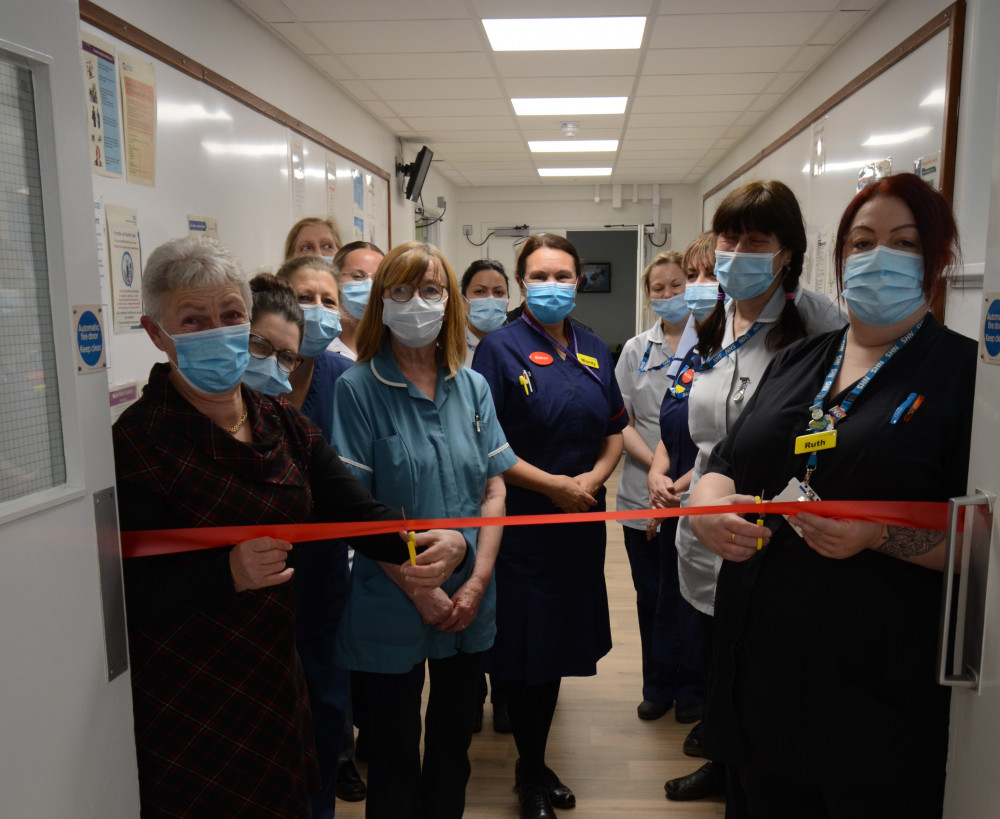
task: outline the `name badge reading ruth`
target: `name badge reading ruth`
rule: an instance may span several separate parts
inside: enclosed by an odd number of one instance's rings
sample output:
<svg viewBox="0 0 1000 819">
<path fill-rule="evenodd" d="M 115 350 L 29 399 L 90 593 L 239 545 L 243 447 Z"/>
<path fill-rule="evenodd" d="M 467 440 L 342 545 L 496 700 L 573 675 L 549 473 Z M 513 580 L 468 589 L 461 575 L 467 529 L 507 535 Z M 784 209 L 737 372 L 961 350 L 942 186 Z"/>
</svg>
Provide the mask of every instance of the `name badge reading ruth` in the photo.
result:
<svg viewBox="0 0 1000 819">
<path fill-rule="evenodd" d="M 593 357 L 581 353 L 577 353 L 578 360 L 586 366 L 595 369 L 599 369 L 599 363 L 597 359 Z"/>
<path fill-rule="evenodd" d="M 837 440 L 837 431 L 835 429 L 815 433 L 803 435 L 796 437 L 795 441 L 794 454 L 810 453 L 835 448 Z"/>
</svg>

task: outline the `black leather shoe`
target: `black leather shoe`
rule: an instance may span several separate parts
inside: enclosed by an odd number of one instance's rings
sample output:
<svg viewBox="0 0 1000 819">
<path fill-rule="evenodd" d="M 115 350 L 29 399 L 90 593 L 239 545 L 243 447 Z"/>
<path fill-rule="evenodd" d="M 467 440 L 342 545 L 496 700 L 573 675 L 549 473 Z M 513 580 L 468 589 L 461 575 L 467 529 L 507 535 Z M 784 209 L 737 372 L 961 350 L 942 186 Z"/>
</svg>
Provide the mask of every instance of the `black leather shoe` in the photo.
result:
<svg viewBox="0 0 1000 819">
<path fill-rule="evenodd" d="M 703 730 L 702 723 L 700 722 L 694 726 L 688 734 L 683 743 L 682 748 L 684 754 L 693 757 L 703 757 Z"/>
<path fill-rule="evenodd" d="M 493 704 L 493 729 L 495 733 L 504 734 L 508 734 L 512 733 L 512 728 L 508 711 L 506 704 Z"/>
<path fill-rule="evenodd" d="M 367 788 L 352 760 L 347 760 L 339 765 L 336 778 L 336 796 L 343 801 L 354 802 L 362 801 L 366 798 Z"/>
<path fill-rule="evenodd" d="M 724 770 L 721 766 L 717 766 L 712 762 L 707 762 L 700 768 L 687 776 L 667 781 L 664 786 L 667 799 L 674 801 L 691 801 L 726 794 L 726 786 Z"/>
<path fill-rule="evenodd" d="M 546 781 L 541 785 L 551 805 L 561 809 L 567 809 L 575 807 L 576 803 L 575 795 L 570 788 L 560 781 L 557 775 L 549 768 L 545 766 Z M 520 770 L 520 759 L 515 762 L 515 786 L 519 791 L 532 790 L 531 786 L 522 789 Z"/>
<path fill-rule="evenodd" d="M 702 705 L 699 703 L 677 702 L 674 709 L 674 714 L 676 722 L 682 724 L 686 724 L 698 722 L 702 716 Z"/>
<path fill-rule="evenodd" d="M 643 720 L 650 721 L 658 719 L 665 715 L 670 709 L 673 704 L 672 702 L 662 702 L 646 700 L 644 699 L 637 708 L 638 717 Z"/>
<path fill-rule="evenodd" d="M 556 815 L 543 787 L 532 787 L 524 789 L 520 796 L 520 813 L 521 819 L 556 819 Z"/>
</svg>

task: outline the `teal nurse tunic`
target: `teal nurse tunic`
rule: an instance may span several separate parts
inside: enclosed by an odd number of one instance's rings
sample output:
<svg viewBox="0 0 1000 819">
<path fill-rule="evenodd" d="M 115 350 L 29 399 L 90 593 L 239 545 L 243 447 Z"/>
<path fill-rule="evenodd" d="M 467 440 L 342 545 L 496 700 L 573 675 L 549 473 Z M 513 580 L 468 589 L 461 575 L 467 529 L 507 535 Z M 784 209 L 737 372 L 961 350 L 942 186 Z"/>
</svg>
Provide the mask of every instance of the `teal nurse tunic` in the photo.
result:
<svg viewBox="0 0 1000 819">
<path fill-rule="evenodd" d="M 404 509 L 409 519 L 478 516 L 487 479 L 509 469 L 517 460 L 498 423 L 489 387 L 480 375 L 464 367 L 453 376 L 440 368 L 433 402 L 405 379 L 387 346 L 373 359 L 349 370 L 335 382 L 332 441 L 342 460 L 361 484 L 387 505 Z M 495 637 L 495 584 L 491 578 L 475 620 L 463 632 L 443 632 L 423 623 L 414 605 L 376 563 L 356 553 L 348 603 L 338 632 L 336 655 L 339 664 L 355 670 L 391 674 L 405 673 L 426 659 L 486 651 Z M 473 572 L 478 528 L 461 529 L 470 548 L 465 563 L 443 584 L 443 590 L 452 595 Z"/>
</svg>

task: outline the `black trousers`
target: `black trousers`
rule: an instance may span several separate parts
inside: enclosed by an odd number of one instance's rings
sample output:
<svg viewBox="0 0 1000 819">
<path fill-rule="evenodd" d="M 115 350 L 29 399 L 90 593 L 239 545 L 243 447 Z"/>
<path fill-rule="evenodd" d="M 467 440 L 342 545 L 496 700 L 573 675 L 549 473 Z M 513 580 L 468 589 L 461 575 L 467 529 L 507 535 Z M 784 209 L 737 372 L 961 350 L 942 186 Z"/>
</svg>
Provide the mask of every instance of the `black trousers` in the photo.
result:
<svg viewBox="0 0 1000 819">
<path fill-rule="evenodd" d="M 419 663 L 405 674 L 384 674 L 358 671 L 368 695 L 370 731 L 367 798 L 365 815 L 367 819 L 449 819 L 461 817 L 465 807 L 465 792 L 471 770 L 468 753 L 476 704 L 481 655 L 460 653 L 451 657 Z M 423 764 L 420 759 L 421 715 L 421 698 L 425 677 L 425 664 L 430 676 L 430 689 L 426 714 Z"/>
</svg>

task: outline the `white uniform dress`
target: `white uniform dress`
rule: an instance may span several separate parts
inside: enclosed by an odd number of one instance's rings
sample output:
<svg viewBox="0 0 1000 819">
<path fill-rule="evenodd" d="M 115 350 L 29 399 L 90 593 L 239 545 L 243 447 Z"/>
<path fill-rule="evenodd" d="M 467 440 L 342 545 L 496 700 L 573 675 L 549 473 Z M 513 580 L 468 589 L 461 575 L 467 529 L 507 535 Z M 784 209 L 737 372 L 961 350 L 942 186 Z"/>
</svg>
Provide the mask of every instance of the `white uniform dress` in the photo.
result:
<svg viewBox="0 0 1000 819">
<path fill-rule="evenodd" d="M 764 326 L 740 348 L 717 363 L 714 368 L 698 371 L 691 386 L 689 414 L 689 431 L 698 451 L 691 483 L 692 488 L 704 472 L 712 450 L 725 436 L 752 396 L 767 365 L 776 353 L 766 348 L 766 338 L 772 327 Z M 723 560 L 694 538 L 688 517 L 681 517 L 678 527 L 676 544 L 679 558 L 680 590 L 685 599 L 700 612 L 713 616 L 716 581 Z M 795 289 L 795 304 L 810 336 L 846 325 L 846 319 L 837 306 L 825 297 L 800 287 Z M 785 291 L 779 287 L 765 306 L 757 321 L 773 326 L 785 305 Z M 734 341 L 733 326 L 735 301 L 726 306 L 726 328 L 721 346 L 722 350 Z M 689 492 L 682 495 L 682 506 L 688 506 Z M 742 388 L 741 400 L 734 400 Z"/>
</svg>

